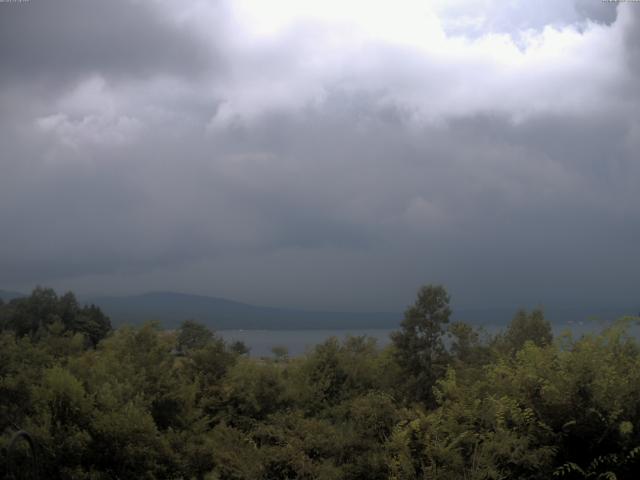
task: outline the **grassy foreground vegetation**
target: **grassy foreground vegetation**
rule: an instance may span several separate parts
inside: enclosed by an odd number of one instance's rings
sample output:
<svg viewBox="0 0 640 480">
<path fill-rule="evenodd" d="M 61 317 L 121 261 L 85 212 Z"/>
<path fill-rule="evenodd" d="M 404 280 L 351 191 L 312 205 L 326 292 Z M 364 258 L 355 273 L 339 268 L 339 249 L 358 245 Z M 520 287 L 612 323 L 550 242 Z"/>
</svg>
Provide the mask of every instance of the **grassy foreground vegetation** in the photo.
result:
<svg viewBox="0 0 640 480">
<path fill-rule="evenodd" d="M 184 322 L 180 330 L 168 332 L 151 323 L 138 328 L 111 329 L 109 319 L 96 307 L 80 307 L 71 293 L 58 297 L 52 290 L 37 288 L 30 297 L 0 305 L 0 463 L 25 463 L 21 471 L 27 471 L 28 451 L 8 448 L 11 437 L 19 428 L 29 431 L 36 441 L 42 478 L 61 479 L 577 479 L 589 478 L 636 479 L 640 470 L 640 345 L 628 329 L 639 319 L 625 317 L 600 333 L 573 338 L 569 333 L 555 339 L 541 311 L 518 312 L 503 334 L 489 336 L 463 323 L 450 323 L 449 297 L 443 287 L 429 285 L 420 290 L 389 347 L 380 349 L 371 338 L 329 339 L 301 357 L 289 358 L 281 348 L 271 359 L 249 359 L 243 344 L 229 344 L 197 322 Z"/>
</svg>

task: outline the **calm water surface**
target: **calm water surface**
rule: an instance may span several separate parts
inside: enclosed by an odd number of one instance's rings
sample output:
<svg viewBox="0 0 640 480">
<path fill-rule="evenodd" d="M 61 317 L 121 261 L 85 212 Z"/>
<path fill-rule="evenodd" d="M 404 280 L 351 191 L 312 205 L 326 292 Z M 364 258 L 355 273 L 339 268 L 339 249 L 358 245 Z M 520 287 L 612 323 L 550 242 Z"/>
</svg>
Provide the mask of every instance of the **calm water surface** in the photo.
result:
<svg viewBox="0 0 640 480">
<path fill-rule="evenodd" d="M 273 347 L 287 347 L 290 356 L 300 355 L 331 337 L 336 337 L 341 340 L 349 336 L 361 336 L 365 335 L 376 339 L 379 346 L 384 347 L 390 343 L 389 334 L 396 329 L 366 329 L 334 330 L 221 330 L 217 332 L 227 341 L 243 341 L 250 349 L 250 355 L 256 357 L 271 356 Z M 598 331 L 602 330 L 602 324 L 595 322 L 578 322 L 570 324 L 557 324 L 553 327 L 555 336 L 569 329 L 575 337 L 585 333 Z M 505 325 L 489 325 L 483 327 L 487 333 L 494 334 L 504 329 Z"/>
</svg>

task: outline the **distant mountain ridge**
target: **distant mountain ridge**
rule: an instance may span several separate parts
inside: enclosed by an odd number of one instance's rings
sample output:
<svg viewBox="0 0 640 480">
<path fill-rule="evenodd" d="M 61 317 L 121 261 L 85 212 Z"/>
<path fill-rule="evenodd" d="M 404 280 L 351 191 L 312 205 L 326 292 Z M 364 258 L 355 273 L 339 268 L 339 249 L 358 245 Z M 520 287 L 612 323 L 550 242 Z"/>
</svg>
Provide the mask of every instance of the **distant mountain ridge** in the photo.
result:
<svg viewBox="0 0 640 480">
<path fill-rule="evenodd" d="M 319 311 L 257 306 L 220 298 L 171 292 L 152 292 L 139 295 L 86 298 L 82 300 L 97 304 L 111 318 L 114 325 L 127 324 L 138 324 L 148 320 L 159 320 L 165 328 L 175 328 L 185 319 L 197 320 L 214 329 L 353 329 L 398 328 L 404 312 L 349 312 Z M 640 308 L 618 307 L 554 307 L 544 308 L 546 318 L 553 323 L 571 324 L 593 320 L 610 321 L 626 315 L 637 315 Z M 475 325 L 507 325 L 519 308 L 511 306 L 505 307 L 456 309 L 454 304 L 452 321 L 463 321 Z"/>
<path fill-rule="evenodd" d="M 173 292 L 150 292 L 138 295 L 122 296 L 79 296 L 79 302 L 86 304 L 93 303 L 100 307 L 111 319 L 114 326 L 126 324 L 137 325 L 150 320 L 159 321 L 164 328 L 176 328 L 183 320 L 190 319 L 198 321 L 216 330 L 251 329 L 281 330 L 340 329 L 393 329 L 399 327 L 404 312 L 354 312 L 312 311 L 297 309 L 258 306 L 221 298 Z M 545 316 L 553 324 L 579 324 L 591 320 L 610 321 L 626 315 L 639 315 L 640 307 L 580 307 L 553 306 L 544 308 Z M 507 325 L 519 308 L 513 306 L 503 307 L 457 309 L 454 303 L 452 321 L 462 321 L 478 326 L 484 325 L 493 326 Z M 6 301 L 26 295 L 18 292 L 0 290 L 0 298 Z"/>
<path fill-rule="evenodd" d="M 365 313 L 359 312 L 326 312 L 257 306 L 220 298 L 171 292 L 151 292 L 145 294 L 130 296 L 112 296 L 85 298 L 83 302 L 96 304 L 111 318 L 114 325 L 129 324 L 137 324 L 149 320 L 159 320 L 165 328 L 176 328 L 184 319 L 192 319 L 201 322 L 214 329 L 330 329 L 353 328 L 390 328 L 398 326 L 402 313 L 378 312 Z"/>
</svg>

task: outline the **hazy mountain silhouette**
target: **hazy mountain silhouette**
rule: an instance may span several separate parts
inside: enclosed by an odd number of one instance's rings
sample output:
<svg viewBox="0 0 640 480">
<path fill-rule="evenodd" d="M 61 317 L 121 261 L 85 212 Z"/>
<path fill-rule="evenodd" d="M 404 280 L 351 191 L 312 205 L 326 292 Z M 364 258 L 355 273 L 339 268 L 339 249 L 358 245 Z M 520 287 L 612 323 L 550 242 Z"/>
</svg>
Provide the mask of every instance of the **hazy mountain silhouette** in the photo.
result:
<svg viewBox="0 0 640 480">
<path fill-rule="evenodd" d="M 185 319 L 197 320 L 214 329 L 353 329 L 398 328 L 404 312 L 351 312 L 315 311 L 257 306 L 221 298 L 172 292 L 151 292 L 143 294 L 128 296 L 108 296 L 78 297 L 82 303 L 93 303 L 99 306 L 111 319 L 114 326 L 128 324 L 137 325 L 149 320 L 157 320 L 166 328 L 175 328 Z M 568 324 L 592 321 L 610 321 L 626 315 L 640 315 L 640 306 L 631 307 L 607 306 L 552 306 L 544 308 L 545 317 L 554 324 Z M 452 321 L 463 321 L 477 326 L 482 325 L 498 326 L 508 324 L 518 309 L 514 306 L 457 309 L 454 303 Z M 0 296 L 5 302 L 26 295 L 20 292 L 0 290 Z"/>
<path fill-rule="evenodd" d="M 396 313 L 382 312 L 363 313 L 359 312 L 324 312 L 256 306 L 220 298 L 170 292 L 154 292 L 133 296 L 117 296 L 88 298 L 83 300 L 96 304 L 110 317 L 114 325 L 127 324 L 137 324 L 147 320 L 158 320 L 167 328 L 177 327 L 185 318 L 199 321 L 214 329 L 328 329 L 351 328 L 388 328 L 397 326 L 402 316 L 400 311 Z"/>
<path fill-rule="evenodd" d="M 186 319 L 197 320 L 214 329 L 353 329 L 398 328 L 404 312 L 349 312 L 315 311 L 257 306 L 220 298 L 171 292 L 153 292 L 134 296 L 117 296 L 88 298 L 82 300 L 97 304 L 111 318 L 114 325 L 127 324 L 138 324 L 148 320 L 159 320 L 165 328 L 174 328 Z M 592 320 L 609 321 L 625 315 L 637 315 L 640 309 L 636 308 L 591 306 L 579 307 L 556 306 L 544 308 L 546 318 L 553 323 L 578 323 Z M 460 320 L 475 325 L 507 325 L 519 308 L 515 306 L 458 309 L 453 305 L 452 321 Z"/>
</svg>

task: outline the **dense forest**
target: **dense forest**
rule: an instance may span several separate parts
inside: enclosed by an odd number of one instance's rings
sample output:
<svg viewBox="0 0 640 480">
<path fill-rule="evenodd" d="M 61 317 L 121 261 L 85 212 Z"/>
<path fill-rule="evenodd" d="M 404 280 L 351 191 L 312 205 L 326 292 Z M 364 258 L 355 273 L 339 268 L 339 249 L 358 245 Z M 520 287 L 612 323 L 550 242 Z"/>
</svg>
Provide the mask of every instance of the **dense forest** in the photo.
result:
<svg viewBox="0 0 640 480">
<path fill-rule="evenodd" d="M 0 304 L 0 460 L 11 476 L 30 475 L 35 467 L 42 479 L 341 479 L 636 479 L 640 470 L 640 346 L 632 331 L 638 320 L 627 316 L 597 333 L 574 338 L 569 332 L 555 339 L 542 311 L 519 311 L 501 334 L 489 335 L 464 323 L 451 322 L 450 298 L 443 286 L 423 286 L 384 350 L 368 337 L 330 338 L 302 356 L 289 358 L 285 349 L 275 349 L 272 358 L 251 358 L 242 343 L 229 344 L 198 322 L 186 321 L 175 331 L 162 330 L 156 323 L 114 329 L 98 307 L 80 305 L 72 293 L 59 296 L 50 289 L 36 288 L 30 296 Z M 38 461 L 34 467 L 28 443 L 14 440 L 17 431 L 27 431 L 33 439 Z"/>
</svg>

